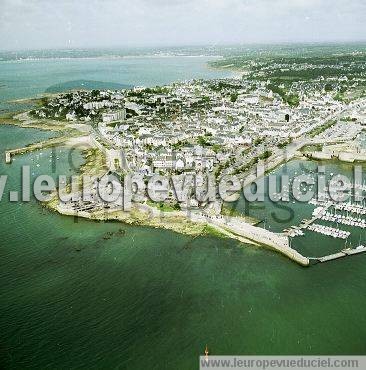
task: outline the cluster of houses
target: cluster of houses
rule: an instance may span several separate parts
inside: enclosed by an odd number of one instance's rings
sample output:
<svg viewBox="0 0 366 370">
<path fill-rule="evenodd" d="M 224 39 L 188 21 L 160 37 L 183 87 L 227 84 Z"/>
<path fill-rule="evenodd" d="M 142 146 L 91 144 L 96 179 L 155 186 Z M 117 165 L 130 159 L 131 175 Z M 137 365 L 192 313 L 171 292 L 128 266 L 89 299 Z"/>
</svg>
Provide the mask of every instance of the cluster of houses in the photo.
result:
<svg viewBox="0 0 366 370">
<path fill-rule="evenodd" d="M 110 112 L 108 111 L 122 109 L 124 106 L 124 96 L 120 92 L 107 90 L 108 91 L 93 90 L 89 91 L 77 91 L 61 94 L 53 98 L 45 98 L 42 107 L 31 111 L 32 115 L 39 118 L 44 118 L 57 119 L 71 121 L 83 121 L 87 122 L 101 119 L 102 112 Z M 124 118 L 122 115 L 117 118 Z"/>
<path fill-rule="evenodd" d="M 133 170 L 148 173 L 171 171 L 214 171 L 217 166 L 229 163 L 234 166 L 238 151 L 246 151 L 246 157 L 240 159 L 240 166 L 252 160 L 254 155 L 260 154 L 262 147 L 257 148 L 258 139 L 265 142 L 264 148 L 273 147 L 286 140 L 300 137 L 324 123 L 326 118 L 343 110 L 343 103 L 333 99 L 331 95 L 302 91 L 298 106 L 292 108 L 277 94 L 268 88 L 268 83 L 264 81 L 253 82 L 246 78 L 240 79 L 208 80 L 196 80 L 177 83 L 161 88 L 146 88 L 138 87 L 131 90 L 115 91 L 80 91 L 59 95 L 33 113 L 40 117 L 63 118 L 72 121 L 78 120 L 88 122 L 93 125 L 94 131 L 112 150 L 121 150 L 125 152 L 124 170 Z"/>
</svg>

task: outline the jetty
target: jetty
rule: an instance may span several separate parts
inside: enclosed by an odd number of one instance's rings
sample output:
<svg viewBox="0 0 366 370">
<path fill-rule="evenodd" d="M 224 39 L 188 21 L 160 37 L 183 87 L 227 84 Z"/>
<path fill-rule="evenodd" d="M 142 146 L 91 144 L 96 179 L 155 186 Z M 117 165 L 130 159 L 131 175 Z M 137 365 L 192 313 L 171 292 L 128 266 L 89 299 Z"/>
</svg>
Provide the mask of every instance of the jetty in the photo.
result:
<svg viewBox="0 0 366 370">
<path fill-rule="evenodd" d="M 51 147 L 63 144 L 71 138 L 63 136 L 62 137 L 58 137 L 36 143 L 23 147 L 5 151 L 5 163 L 10 164 L 11 162 L 11 158 L 16 155 L 23 154 L 34 151 Z"/>
<path fill-rule="evenodd" d="M 350 256 L 361 254 L 366 252 L 366 247 L 364 246 L 360 246 L 355 249 L 345 249 L 339 252 L 329 255 L 321 257 L 309 257 L 309 260 L 314 260 L 323 263 L 331 261 Z"/>
</svg>

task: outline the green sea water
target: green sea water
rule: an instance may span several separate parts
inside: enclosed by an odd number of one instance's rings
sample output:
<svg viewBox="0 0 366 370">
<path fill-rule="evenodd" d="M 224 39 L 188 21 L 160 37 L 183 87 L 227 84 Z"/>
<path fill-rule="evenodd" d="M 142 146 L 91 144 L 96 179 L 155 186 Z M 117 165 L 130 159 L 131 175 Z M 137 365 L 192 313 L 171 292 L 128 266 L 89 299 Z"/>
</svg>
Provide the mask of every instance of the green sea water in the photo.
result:
<svg viewBox="0 0 366 370">
<path fill-rule="evenodd" d="M 362 313 L 366 307 L 366 259 L 364 255 L 306 268 L 302 268 L 284 257 L 268 250 L 245 245 L 232 240 L 209 237 L 192 238 L 164 230 L 91 221 L 58 215 L 43 208 L 34 200 L 21 204 L 3 199 L 0 204 L 0 359 L 3 369 L 197 369 L 199 356 L 207 344 L 212 354 L 366 354 L 366 321 Z M 56 166 L 50 162 L 51 150 L 19 156 L 10 166 L 4 163 L 4 150 L 46 138 L 49 134 L 43 131 L 2 126 L 0 130 L 0 173 L 9 175 L 7 190 L 20 190 L 20 165 L 30 164 L 35 177 L 39 173 L 70 174 L 75 171 L 69 160 L 69 153 L 61 148 L 56 148 Z M 314 234 L 293 240 L 295 247 L 319 255 L 329 250 L 339 250 L 333 239 L 323 240 Z M 267 226 L 275 230 L 288 226 L 269 216 L 274 206 L 267 201 L 264 209 L 255 211 L 257 217 L 267 217 Z M 311 214 L 312 207 L 290 203 L 295 212 L 295 221 Z M 15 81 L 15 89 L 21 90 L 21 82 L 10 72 L 5 73 L 0 64 L 0 73 Z M 348 173 L 349 167 L 330 162 L 332 172 Z M 22 82 L 30 90 L 22 95 L 12 90 L 13 97 L 22 97 L 42 87 L 28 87 L 29 82 Z M 294 161 L 287 165 L 288 171 L 303 171 L 299 162 Z M 83 163 L 82 154 L 75 152 L 72 157 L 75 165 Z M 282 210 L 276 217 L 287 218 L 289 210 Z M 90 79 L 109 81 L 105 76 Z M 27 68 L 23 66 L 20 73 L 27 74 Z M 132 84 L 144 84 L 136 79 Z M 159 83 L 159 75 L 154 83 Z"/>
</svg>

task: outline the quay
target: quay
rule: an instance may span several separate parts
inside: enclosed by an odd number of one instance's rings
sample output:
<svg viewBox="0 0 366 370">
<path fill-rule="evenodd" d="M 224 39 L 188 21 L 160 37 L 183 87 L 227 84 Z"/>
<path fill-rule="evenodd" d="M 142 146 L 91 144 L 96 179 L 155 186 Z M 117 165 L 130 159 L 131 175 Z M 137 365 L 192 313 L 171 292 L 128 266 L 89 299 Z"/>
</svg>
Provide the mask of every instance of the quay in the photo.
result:
<svg viewBox="0 0 366 370">
<path fill-rule="evenodd" d="M 366 161 L 366 155 L 364 154 L 358 153 L 358 152 L 354 150 L 355 151 L 338 151 L 340 152 L 315 151 L 304 154 L 306 157 L 317 160 L 327 160 L 336 159 L 343 162 L 353 163 L 359 161 L 357 162 L 362 162 Z"/>
</svg>

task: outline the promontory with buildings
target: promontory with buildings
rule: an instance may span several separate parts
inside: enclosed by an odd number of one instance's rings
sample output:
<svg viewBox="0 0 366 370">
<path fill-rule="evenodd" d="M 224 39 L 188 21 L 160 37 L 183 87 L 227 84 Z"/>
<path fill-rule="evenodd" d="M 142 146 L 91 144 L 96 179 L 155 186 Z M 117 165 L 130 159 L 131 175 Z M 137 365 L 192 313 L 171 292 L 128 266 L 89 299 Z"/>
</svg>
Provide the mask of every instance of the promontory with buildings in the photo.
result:
<svg viewBox="0 0 366 370">
<path fill-rule="evenodd" d="M 138 174 L 145 183 L 154 175 L 167 175 L 179 177 L 211 174 L 217 179 L 234 174 L 245 185 L 292 158 L 304 156 L 322 159 L 338 158 L 349 162 L 366 160 L 366 152 L 362 144 L 362 133 L 366 124 L 366 97 L 364 87 L 364 63 L 351 62 L 352 68 L 360 68 L 355 72 L 358 77 L 340 71 L 336 62 L 312 63 L 308 60 L 249 61 L 238 59 L 219 61 L 216 67 L 240 69 L 240 75 L 234 78 L 183 81 L 157 87 L 136 87 L 124 90 L 84 90 L 44 96 L 31 111 L 16 115 L 11 122 L 27 127 L 36 127 L 60 131 L 60 136 L 40 145 L 82 145 L 87 147 L 86 162 L 81 172 L 96 176 L 98 182 L 104 177 L 116 176 L 123 180 L 129 174 Z M 265 245 L 278 251 L 303 265 L 309 265 L 309 260 L 290 247 L 288 233 L 275 233 L 256 226 L 256 221 L 243 215 L 230 213 L 220 197 L 212 201 L 198 199 L 193 192 L 186 200 L 181 202 L 169 192 L 168 196 L 160 202 L 153 202 L 144 192 L 138 201 L 133 202 L 131 211 L 125 212 L 119 204 L 107 204 L 96 196 L 83 200 L 64 202 L 55 197 L 49 204 L 60 213 L 98 219 L 118 219 L 122 221 L 169 228 L 181 232 L 197 234 L 207 230 L 248 243 Z M 12 155 L 39 148 L 39 143 L 29 147 L 6 152 L 6 160 L 10 163 Z M 96 193 L 96 183 L 92 181 L 87 185 L 91 194 Z M 256 173 L 257 164 L 265 169 L 263 173 Z M 337 69 L 337 75 L 328 72 Z M 306 147 L 312 150 L 302 151 Z"/>
</svg>

